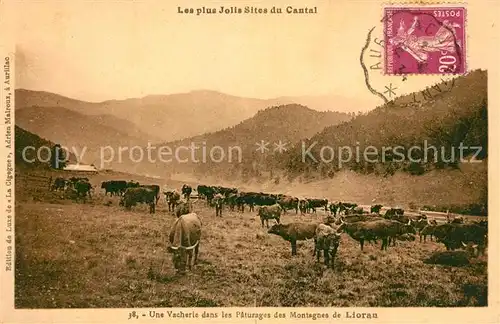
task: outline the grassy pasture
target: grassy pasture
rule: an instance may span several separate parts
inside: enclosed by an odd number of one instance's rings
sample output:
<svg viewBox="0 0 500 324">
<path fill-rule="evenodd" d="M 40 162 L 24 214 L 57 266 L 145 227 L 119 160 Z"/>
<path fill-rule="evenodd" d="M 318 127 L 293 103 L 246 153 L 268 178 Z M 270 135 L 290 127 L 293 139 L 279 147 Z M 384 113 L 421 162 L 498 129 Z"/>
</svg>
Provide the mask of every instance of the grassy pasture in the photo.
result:
<svg viewBox="0 0 500 324">
<path fill-rule="evenodd" d="M 105 197 L 100 192 L 84 204 L 61 199 L 58 194 L 47 192 L 45 186 L 28 185 L 20 177 L 16 184 L 16 249 L 15 304 L 17 308 L 157 307 L 264 306 L 314 306 L 318 307 L 339 306 L 369 306 L 398 307 L 439 306 L 487 306 L 487 257 L 480 257 L 467 266 L 455 267 L 427 264 L 423 262 L 436 250 L 445 250 L 444 245 L 433 242 L 401 242 L 385 251 L 380 251 L 380 242 L 376 246 L 366 243 L 364 252 L 360 251 L 359 244 L 344 233 L 333 270 L 328 269 L 312 257 L 313 241 L 298 243 L 298 256 L 292 257 L 290 244 L 279 237 L 267 233 L 254 213 L 242 213 L 225 211 L 222 218 L 215 218 L 215 210 L 207 208 L 205 201 L 195 202 L 194 208 L 203 222 L 203 228 L 199 264 L 184 276 L 176 275 L 166 249 L 168 231 L 175 218 L 167 210 L 164 200 L 160 202 L 155 215 L 149 214 L 147 206 L 142 205 L 127 211 L 118 206 L 118 198 Z M 293 221 L 318 222 L 324 218 L 324 211 L 317 214 L 297 215 L 292 211 L 282 217 L 283 224 Z"/>
</svg>

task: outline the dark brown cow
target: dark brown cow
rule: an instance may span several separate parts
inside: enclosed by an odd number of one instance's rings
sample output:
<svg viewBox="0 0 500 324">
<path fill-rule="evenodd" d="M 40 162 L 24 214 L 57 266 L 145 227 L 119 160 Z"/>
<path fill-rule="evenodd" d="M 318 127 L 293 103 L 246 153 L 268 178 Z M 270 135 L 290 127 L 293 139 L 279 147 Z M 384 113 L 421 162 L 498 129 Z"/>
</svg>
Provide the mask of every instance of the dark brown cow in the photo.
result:
<svg viewBox="0 0 500 324">
<path fill-rule="evenodd" d="M 416 232 L 411 224 L 406 224 L 396 221 L 383 219 L 384 220 L 348 223 L 343 223 L 340 227 L 354 239 L 360 242 L 361 251 L 363 250 L 364 240 L 371 240 L 382 239 L 382 243 L 381 250 L 387 250 L 389 238 L 394 239 L 398 236 L 407 233 L 415 234 Z"/>
<path fill-rule="evenodd" d="M 155 204 L 158 204 L 158 200 L 160 199 L 160 186 L 158 185 L 140 185 L 139 187 L 143 188 L 147 188 L 151 190 L 155 193 Z"/>
<path fill-rule="evenodd" d="M 88 181 L 82 180 L 77 180 L 73 185 L 78 197 L 81 197 L 86 198 L 87 194 L 89 198 L 91 198 L 91 194 L 92 186 Z"/>
<path fill-rule="evenodd" d="M 150 213 L 155 213 L 156 197 L 156 192 L 149 188 L 141 187 L 136 188 L 128 188 L 125 192 L 123 196 L 120 201 L 120 205 L 125 207 L 129 211 L 133 205 L 134 207 L 138 203 L 144 203 L 149 205 L 150 209 Z"/>
<path fill-rule="evenodd" d="M 462 248 L 462 243 L 467 244 L 471 242 L 478 245 L 479 252 L 483 255 L 486 248 L 487 242 L 487 235 L 488 229 L 482 226 L 475 224 L 467 224 L 445 223 L 435 227 L 434 234 L 438 242 L 442 242 L 446 246 L 447 250 L 452 250 Z"/>
<path fill-rule="evenodd" d="M 370 212 L 373 213 L 380 214 L 380 212 L 383 206 L 380 204 L 376 204 L 378 205 L 374 205 L 370 207 Z"/>
</svg>

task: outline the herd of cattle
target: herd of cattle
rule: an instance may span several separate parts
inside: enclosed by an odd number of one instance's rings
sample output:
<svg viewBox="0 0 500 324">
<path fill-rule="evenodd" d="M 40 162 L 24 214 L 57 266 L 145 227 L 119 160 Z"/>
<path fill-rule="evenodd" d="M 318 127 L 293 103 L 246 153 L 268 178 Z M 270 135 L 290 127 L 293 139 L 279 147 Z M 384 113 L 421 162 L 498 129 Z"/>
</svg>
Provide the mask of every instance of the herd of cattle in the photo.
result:
<svg viewBox="0 0 500 324">
<path fill-rule="evenodd" d="M 196 194 L 191 186 L 184 184 L 180 191 L 163 188 L 163 192 L 168 209 L 177 217 L 169 236 L 171 245 L 168 249 L 173 255 L 173 262 L 176 269 L 183 272 L 188 264 L 190 269 L 194 250 L 194 264 L 197 260 L 201 234 L 201 221 L 193 210 L 192 199 L 194 194 L 197 199 L 206 200 L 207 205 L 215 209 L 215 217 L 221 217 L 224 205 L 233 211 L 244 212 L 246 205 L 251 212 L 258 205 L 257 213 L 263 228 L 271 219 L 276 222 L 267 232 L 277 235 L 290 242 L 293 256 L 297 254 L 297 241 L 314 239 L 314 254 L 319 262 L 321 251 L 323 251 L 325 265 L 333 267 L 336 254 L 339 247 L 341 234 L 346 233 L 359 243 L 362 251 L 365 242 L 382 241 L 381 249 L 386 250 L 398 240 L 414 241 L 417 233 L 425 243 L 427 236 L 445 245 L 447 251 L 463 248 L 471 255 L 484 254 L 487 244 L 488 221 L 469 222 L 460 217 L 452 219 L 448 218 L 446 223 L 440 224 L 423 214 L 413 215 L 405 215 L 404 210 L 397 208 L 388 209 L 382 216 L 382 205 L 372 205 L 369 213 L 354 203 L 337 202 L 329 203 L 327 199 L 306 198 L 302 199 L 286 195 L 249 192 L 242 192 L 235 188 L 200 185 L 196 188 Z M 159 185 L 142 185 L 137 182 L 112 180 L 103 182 L 100 187 L 105 190 L 105 195 L 120 196 L 120 205 L 128 209 L 140 203 L 149 205 L 151 213 L 155 213 L 155 207 L 159 202 L 161 193 Z M 87 178 L 73 178 L 67 179 L 57 178 L 51 186 L 51 190 L 71 190 L 79 197 L 89 195 L 93 189 Z M 315 213 L 318 208 L 323 208 L 327 216 L 321 223 L 292 222 L 283 225 L 280 220 L 282 215 L 293 209 L 296 214 Z"/>
</svg>

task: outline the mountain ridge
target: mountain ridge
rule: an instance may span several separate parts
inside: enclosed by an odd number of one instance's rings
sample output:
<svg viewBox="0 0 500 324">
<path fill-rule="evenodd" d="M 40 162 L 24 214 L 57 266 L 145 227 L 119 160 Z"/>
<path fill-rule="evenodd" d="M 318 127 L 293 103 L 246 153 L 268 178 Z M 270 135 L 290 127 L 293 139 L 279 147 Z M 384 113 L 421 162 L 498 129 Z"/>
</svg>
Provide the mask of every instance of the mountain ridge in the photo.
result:
<svg viewBox="0 0 500 324">
<path fill-rule="evenodd" d="M 182 93 L 146 95 L 140 98 L 114 99 L 97 102 L 87 102 L 44 91 L 35 91 L 24 89 L 16 89 L 16 109 L 28 107 L 60 107 L 72 110 L 85 115 L 111 115 L 134 124 L 144 133 L 149 134 L 154 138 L 158 138 L 164 141 L 172 141 L 222 129 L 235 125 L 242 121 L 251 117 L 260 110 L 273 106 L 295 103 L 302 104 L 300 99 L 294 99 L 290 97 L 279 97 L 282 99 L 264 99 L 240 97 L 213 90 L 201 89 Z M 332 111 L 343 110 L 344 103 L 332 103 L 328 109 L 308 107 L 315 110 L 322 111 L 328 110 Z M 342 100 L 353 106 L 363 107 L 355 98 Z"/>
</svg>

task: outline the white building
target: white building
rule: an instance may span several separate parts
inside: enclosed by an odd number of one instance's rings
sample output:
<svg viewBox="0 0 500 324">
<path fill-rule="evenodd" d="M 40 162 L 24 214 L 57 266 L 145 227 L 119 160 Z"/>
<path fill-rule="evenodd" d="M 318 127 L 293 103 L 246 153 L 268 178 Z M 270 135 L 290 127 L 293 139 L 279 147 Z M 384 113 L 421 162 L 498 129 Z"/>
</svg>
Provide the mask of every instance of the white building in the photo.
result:
<svg viewBox="0 0 500 324">
<path fill-rule="evenodd" d="M 66 171 L 89 172 L 98 172 L 98 171 L 96 167 L 92 165 L 78 164 L 69 164 L 65 166 L 63 170 Z"/>
</svg>

